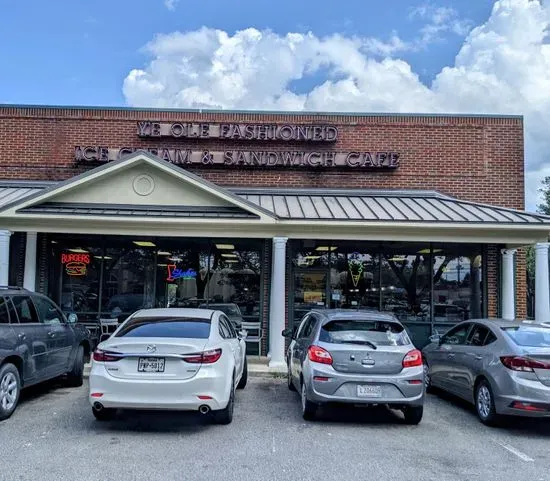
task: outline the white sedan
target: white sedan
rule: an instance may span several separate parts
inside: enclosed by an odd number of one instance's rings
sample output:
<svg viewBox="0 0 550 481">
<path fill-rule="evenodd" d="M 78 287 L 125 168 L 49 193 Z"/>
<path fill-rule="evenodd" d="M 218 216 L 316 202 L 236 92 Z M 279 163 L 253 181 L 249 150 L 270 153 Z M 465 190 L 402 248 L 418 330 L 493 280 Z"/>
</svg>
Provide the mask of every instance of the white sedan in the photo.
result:
<svg viewBox="0 0 550 481">
<path fill-rule="evenodd" d="M 246 346 L 244 340 L 223 312 L 203 309 L 169 309 L 140 310 L 132 315 L 106 340 L 100 343 L 93 355 L 89 384 L 89 399 L 95 417 L 99 420 L 110 419 L 119 408 L 126 409 L 194 410 L 204 414 L 211 414 L 216 422 L 227 425 L 232 421 L 235 395 L 235 388 L 243 389 L 247 382 Z"/>
</svg>

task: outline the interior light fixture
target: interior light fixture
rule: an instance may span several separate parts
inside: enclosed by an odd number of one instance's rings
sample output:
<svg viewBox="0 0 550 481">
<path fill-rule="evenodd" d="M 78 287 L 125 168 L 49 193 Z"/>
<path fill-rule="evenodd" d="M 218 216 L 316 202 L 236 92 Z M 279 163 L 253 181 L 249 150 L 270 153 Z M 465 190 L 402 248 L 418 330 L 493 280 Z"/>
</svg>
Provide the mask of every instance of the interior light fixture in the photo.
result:
<svg viewBox="0 0 550 481">
<path fill-rule="evenodd" d="M 402 262 L 406 260 L 406 257 L 404 256 L 395 256 L 387 260 L 397 262 Z"/>
<path fill-rule="evenodd" d="M 104 260 L 109 260 L 113 258 L 110 256 L 93 256 L 97 259 Z"/>
<path fill-rule="evenodd" d="M 430 250 L 429 248 L 425 248 L 418 251 L 417 254 L 430 254 L 430 252 L 436 253 L 438 252 L 442 252 L 442 249 L 434 249 Z"/>
<path fill-rule="evenodd" d="M 216 248 L 219 250 L 234 250 L 235 248 L 235 246 L 231 244 L 216 244 Z"/>
<path fill-rule="evenodd" d="M 178 257 L 170 257 L 168 260 L 175 262 L 179 262 L 182 261 L 182 258 Z"/>
<path fill-rule="evenodd" d="M 225 262 L 228 263 L 238 263 L 238 260 L 226 259 Z"/>
<path fill-rule="evenodd" d="M 313 260 L 321 258 L 323 256 L 317 255 L 307 255 L 309 256 L 305 256 L 304 259 L 311 259 Z"/>
<path fill-rule="evenodd" d="M 314 250 L 321 252 L 335 251 L 338 248 L 334 246 L 328 247 L 330 246 L 319 246 Z"/>
<path fill-rule="evenodd" d="M 68 249 L 68 251 L 75 253 L 88 253 L 88 251 L 81 248 L 75 248 L 73 249 Z"/>
<path fill-rule="evenodd" d="M 169 265 L 167 264 L 158 263 L 157 266 L 160 267 L 166 267 Z"/>
<path fill-rule="evenodd" d="M 134 244 L 140 247 L 154 247 L 156 246 L 153 242 L 147 241 L 133 241 Z"/>
<path fill-rule="evenodd" d="M 237 255 L 235 254 L 224 253 L 220 255 L 223 257 L 226 258 L 237 258 Z"/>
<path fill-rule="evenodd" d="M 58 242 L 54 240 L 52 240 L 51 243 L 53 244 L 57 244 Z"/>
<path fill-rule="evenodd" d="M 158 250 L 157 255 L 166 256 L 172 255 L 170 254 L 172 253 L 165 251 L 159 251 Z"/>
</svg>

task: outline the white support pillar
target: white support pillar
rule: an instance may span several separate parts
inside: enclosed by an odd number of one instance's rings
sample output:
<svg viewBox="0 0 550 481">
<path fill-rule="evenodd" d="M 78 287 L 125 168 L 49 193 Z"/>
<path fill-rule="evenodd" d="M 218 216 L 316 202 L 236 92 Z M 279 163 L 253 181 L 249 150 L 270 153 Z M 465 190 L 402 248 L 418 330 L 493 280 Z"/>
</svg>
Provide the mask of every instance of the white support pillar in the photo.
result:
<svg viewBox="0 0 550 481">
<path fill-rule="evenodd" d="M 37 249 L 37 232 L 27 232 L 26 237 L 25 263 L 24 268 L 24 276 L 23 287 L 30 291 L 35 291 L 36 281 Z"/>
<path fill-rule="evenodd" d="M 502 318 L 506 320 L 515 320 L 515 293 L 514 270 L 514 257 L 516 250 L 510 249 L 503 249 L 502 252 L 503 259 L 502 264 L 502 286 L 501 293 L 502 301 L 501 306 L 502 314 Z"/>
<path fill-rule="evenodd" d="M 9 281 L 9 270 L 10 248 L 10 240 L 11 232 L 4 230 L 0 230 L 0 285 L 7 286 Z"/>
<path fill-rule="evenodd" d="M 281 368 L 285 366 L 285 342 L 282 333 L 285 327 L 285 322 L 286 290 L 285 286 L 286 270 L 286 250 L 287 238 L 283 237 L 274 237 L 273 242 L 271 286 L 269 317 L 269 353 L 270 357 L 269 368 Z"/>
<path fill-rule="evenodd" d="M 550 244 L 546 243 L 538 243 L 535 248 L 536 257 L 535 258 L 536 267 L 535 276 L 535 320 L 538 322 L 550 322 L 550 296 L 549 273 L 549 248 Z"/>
</svg>

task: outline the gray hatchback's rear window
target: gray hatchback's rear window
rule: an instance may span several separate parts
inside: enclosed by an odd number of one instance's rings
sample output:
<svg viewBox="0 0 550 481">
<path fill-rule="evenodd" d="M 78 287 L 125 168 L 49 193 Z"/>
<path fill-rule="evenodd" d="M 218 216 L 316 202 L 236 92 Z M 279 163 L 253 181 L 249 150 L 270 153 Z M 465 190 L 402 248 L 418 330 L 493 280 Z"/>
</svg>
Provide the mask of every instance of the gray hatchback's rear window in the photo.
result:
<svg viewBox="0 0 550 481">
<path fill-rule="evenodd" d="M 185 318 L 145 318 L 142 317 L 129 320 L 117 334 L 115 337 L 146 337 L 169 338 L 206 339 L 209 337 L 211 324 L 209 320 L 205 319 Z"/>
<path fill-rule="evenodd" d="M 522 326 L 506 327 L 501 329 L 518 345 L 526 347 L 550 347 L 550 328 L 546 328 L 537 326 L 533 326 L 521 325 Z"/>
<path fill-rule="evenodd" d="M 322 326 L 319 338 L 319 341 L 338 344 L 359 343 L 369 342 L 381 346 L 398 346 L 407 345 L 411 343 L 410 339 L 403 327 L 399 324 L 393 322 L 389 322 L 361 320 L 333 320 Z"/>
</svg>

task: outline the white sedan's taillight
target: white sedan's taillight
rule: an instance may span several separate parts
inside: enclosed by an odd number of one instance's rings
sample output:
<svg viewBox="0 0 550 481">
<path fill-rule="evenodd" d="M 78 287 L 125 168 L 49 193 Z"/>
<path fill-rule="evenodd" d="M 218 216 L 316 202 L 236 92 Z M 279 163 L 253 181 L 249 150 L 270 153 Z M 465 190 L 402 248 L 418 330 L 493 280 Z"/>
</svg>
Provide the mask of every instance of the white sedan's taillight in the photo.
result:
<svg viewBox="0 0 550 481">
<path fill-rule="evenodd" d="M 220 359 L 222 352 L 222 348 L 205 351 L 200 353 L 194 353 L 183 356 L 183 360 L 189 363 L 193 363 L 210 364 L 214 363 Z"/>
<path fill-rule="evenodd" d="M 93 360 L 97 362 L 112 362 L 119 361 L 121 358 L 114 353 L 111 353 L 107 351 L 103 351 L 99 349 L 96 349 L 93 354 Z"/>
</svg>

